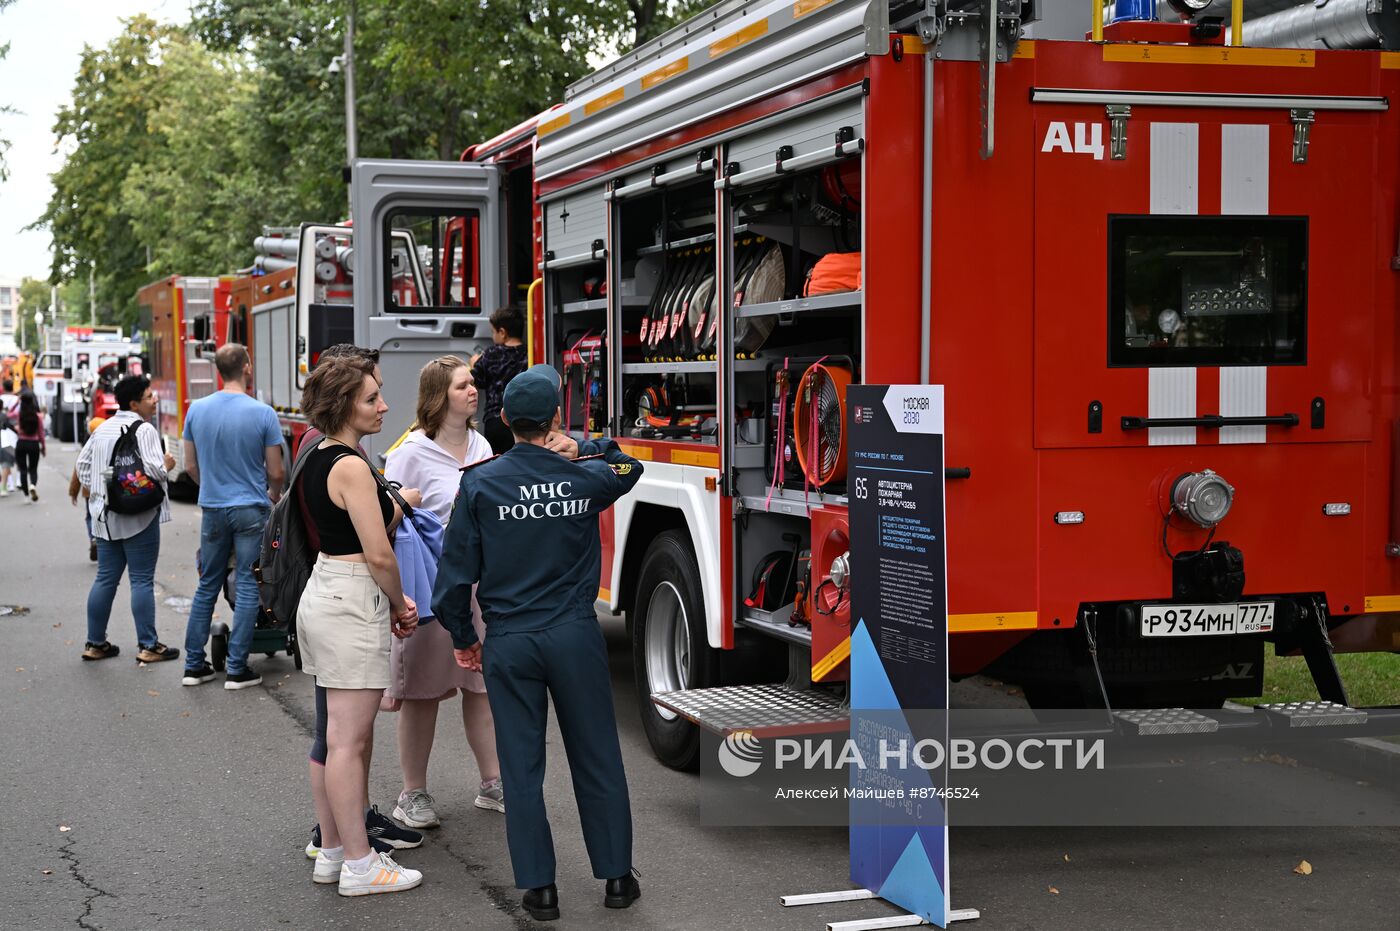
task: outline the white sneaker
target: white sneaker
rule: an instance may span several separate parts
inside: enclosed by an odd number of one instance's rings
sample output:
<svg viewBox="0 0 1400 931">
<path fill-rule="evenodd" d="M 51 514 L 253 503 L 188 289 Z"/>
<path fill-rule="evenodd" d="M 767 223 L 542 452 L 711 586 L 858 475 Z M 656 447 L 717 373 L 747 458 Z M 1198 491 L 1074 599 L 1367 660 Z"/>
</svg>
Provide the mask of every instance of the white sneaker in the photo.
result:
<svg viewBox="0 0 1400 931">
<path fill-rule="evenodd" d="M 313 870 L 313 882 L 320 884 L 327 884 L 338 883 L 344 863 L 344 857 L 337 859 L 332 859 L 326 856 L 324 852 L 318 852 Z"/>
<path fill-rule="evenodd" d="M 0 498 L 9 496 L 10 493 L 8 488 L 0 485 Z"/>
<path fill-rule="evenodd" d="M 478 808 L 505 813 L 505 805 L 501 779 L 496 779 L 482 785 L 473 804 Z"/>
<path fill-rule="evenodd" d="M 366 872 L 357 874 L 347 861 L 342 864 L 339 876 L 338 893 L 342 896 L 354 896 L 405 891 L 419 885 L 422 880 L 422 872 L 400 866 L 388 854 L 380 853 Z"/>
<path fill-rule="evenodd" d="M 435 810 L 435 799 L 424 789 L 414 789 L 401 794 L 392 815 L 397 820 L 411 828 L 420 829 L 440 826 L 441 822 Z"/>
</svg>

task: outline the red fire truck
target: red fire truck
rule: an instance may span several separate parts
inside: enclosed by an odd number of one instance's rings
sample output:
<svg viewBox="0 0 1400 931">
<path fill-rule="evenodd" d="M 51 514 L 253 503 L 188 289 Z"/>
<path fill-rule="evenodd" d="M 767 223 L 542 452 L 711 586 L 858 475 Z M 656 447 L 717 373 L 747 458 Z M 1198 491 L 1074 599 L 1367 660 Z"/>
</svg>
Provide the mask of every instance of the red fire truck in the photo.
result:
<svg viewBox="0 0 1400 931">
<path fill-rule="evenodd" d="M 1299 47 L 1232 46 L 1219 19 L 1111 23 L 1091 42 L 1091 3 L 1064 21 L 1012 0 L 912 3 L 879 0 L 738 0 L 721 4 L 571 86 L 562 104 L 452 163 L 358 162 L 353 175 L 358 237 L 355 339 L 383 349 L 389 400 L 406 418 L 421 350 L 464 349 L 486 333 L 481 315 L 497 303 L 530 303 L 530 354 L 565 373 L 566 418 L 577 434 L 610 434 L 648 467 L 635 492 L 605 515 L 600 607 L 628 615 L 642 719 L 657 757 L 675 767 L 694 765 L 706 706 L 771 718 L 781 703 L 801 714 L 838 713 L 849 657 L 849 556 L 844 455 L 845 389 L 852 383 L 938 382 L 946 386 L 949 623 L 954 676 L 994 670 L 1042 706 L 1203 707 L 1261 692 L 1264 648 L 1306 655 L 1322 698 L 1346 703 L 1332 651 L 1400 651 L 1400 471 L 1396 465 L 1396 272 L 1400 53 L 1312 48 L 1395 44 L 1389 20 L 1340 1 L 1289 31 L 1263 16 L 1228 35 Z M 439 276 L 476 284 L 435 290 L 432 306 L 396 305 L 387 237 L 407 229 L 429 246 Z M 703 694 L 757 668 L 786 685 L 757 691 Z"/>
<path fill-rule="evenodd" d="M 167 450 L 177 461 L 171 478 L 177 483 L 188 484 L 183 455 L 183 422 L 190 403 L 219 389 L 219 383 L 213 360 L 214 352 L 230 338 L 229 296 L 232 278 L 171 276 L 142 287 L 137 296 L 141 319 L 140 328 L 149 335 L 148 351 L 152 386 L 158 401 L 158 424 Z"/>
</svg>

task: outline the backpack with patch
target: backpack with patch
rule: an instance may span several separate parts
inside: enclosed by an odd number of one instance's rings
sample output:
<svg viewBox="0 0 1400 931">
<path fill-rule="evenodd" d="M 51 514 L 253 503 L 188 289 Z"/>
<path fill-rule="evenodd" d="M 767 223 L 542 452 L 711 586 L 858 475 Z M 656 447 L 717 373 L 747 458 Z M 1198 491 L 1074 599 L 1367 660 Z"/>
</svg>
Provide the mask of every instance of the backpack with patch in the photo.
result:
<svg viewBox="0 0 1400 931">
<path fill-rule="evenodd" d="M 165 497 L 165 491 L 160 481 L 149 474 L 139 448 L 137 433 L 142 426 L 150 426 L 142 420 L 123 428 L 120 436 L 114 444 L 109 462 L 109 476 L 106 482 L 106 509 L 111 512 L 128 515 L 143 513 L 159 506 Z"/>
<path fill-rule="evenodd" d="M 293 624 L 302 593 L 310 577 L 317 552 L 309 538 L 297 494 L 296 483 L 311 453 L 320 445 L 319 441 L 303 445 L 295 459 L 284 493 L 273 507 L 263 532 L 258 560 L 254 566 L 254 575 L 258 584 L 260 608 L 278 628 L 287 629 Z"/>
</svg>

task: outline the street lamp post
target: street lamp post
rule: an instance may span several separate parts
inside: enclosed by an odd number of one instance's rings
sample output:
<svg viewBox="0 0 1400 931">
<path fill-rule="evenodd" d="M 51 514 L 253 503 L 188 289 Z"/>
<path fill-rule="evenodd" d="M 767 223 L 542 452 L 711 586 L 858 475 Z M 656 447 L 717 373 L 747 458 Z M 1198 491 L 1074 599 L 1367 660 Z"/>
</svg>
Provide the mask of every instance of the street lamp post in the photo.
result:
<svg viewBox="0 0 1400 931">
<path fill-rule="evenodd" d="M 353 213 L 353 192 L 351 182 L 351 171 L 357 157 L 357 139 L 354 49 L 355 19 L 355 0 L 348 0 L 343 54 L 334 57 L 327 70 L 333 74 L 343 71 L 345 96 L 346 162 L 345 175 L 348 200 Z"/>
</svg>

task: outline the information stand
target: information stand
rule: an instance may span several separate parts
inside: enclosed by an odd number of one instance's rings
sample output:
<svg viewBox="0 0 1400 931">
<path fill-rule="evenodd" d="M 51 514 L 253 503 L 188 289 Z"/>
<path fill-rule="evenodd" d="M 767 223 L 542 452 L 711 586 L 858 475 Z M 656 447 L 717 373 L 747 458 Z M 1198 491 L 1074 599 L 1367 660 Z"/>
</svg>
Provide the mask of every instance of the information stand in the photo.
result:
<svg viewBox="0 0 1400 931">
<path fill-rule="evenodd" d="M 948 656 L 944 498 L 943 386 L 850 386 L 847 396 L 848 499 L 851 548 L 851 735 L 865 760 L 880 759 L 879 742 L 933 738 L 947 746 Z M 834 931 L 938 925 L 979 917 L 977 910 L 949 907 L 948 831 L 941 793 L 948 787 L 945 768 L 851 768 L 850 877 L 861 889 L 782 897 L 784 906 L 882 898 L 912 914 L 829 924 Z M 939 733 L 928 733 L 930 719 L 940 721 Z"/>
</svg>

